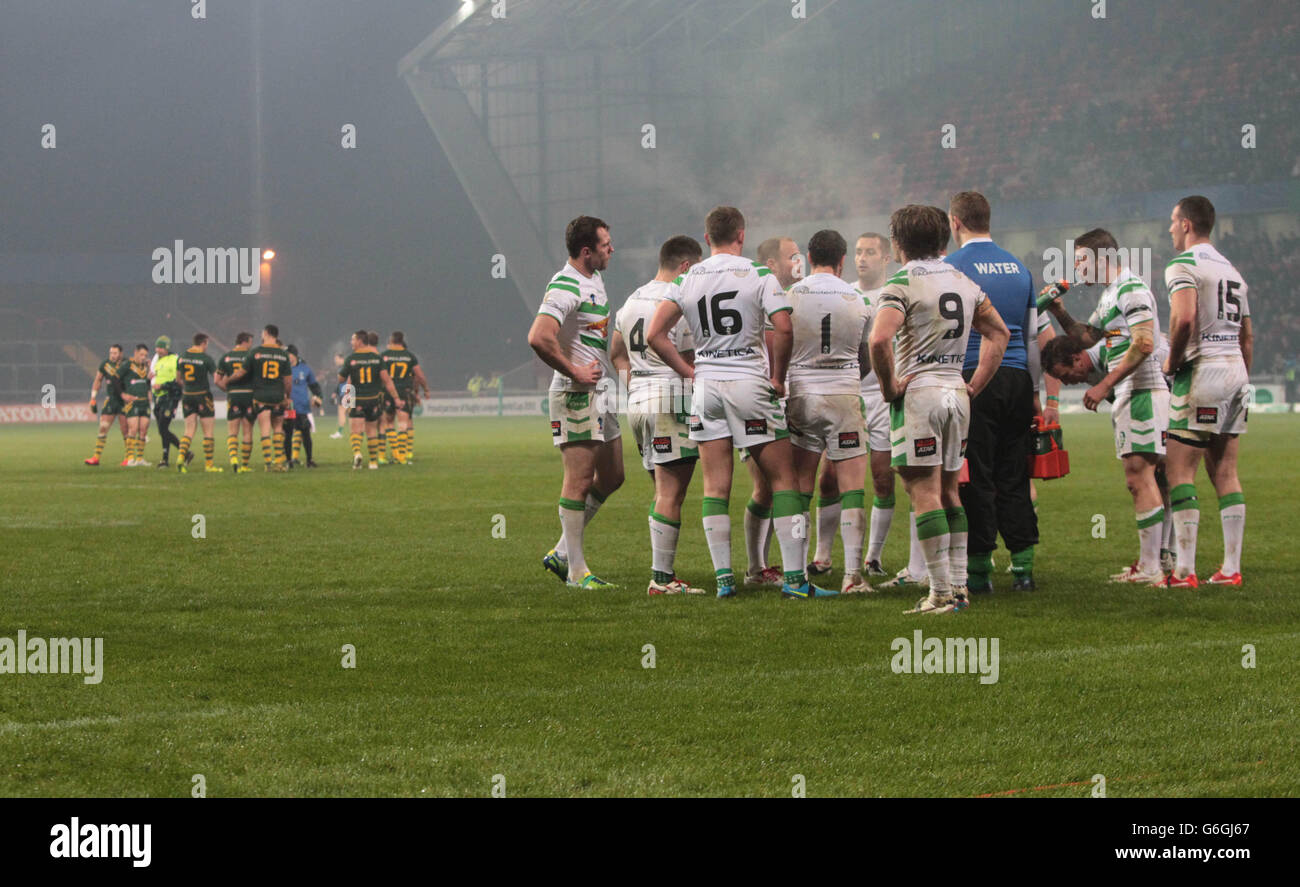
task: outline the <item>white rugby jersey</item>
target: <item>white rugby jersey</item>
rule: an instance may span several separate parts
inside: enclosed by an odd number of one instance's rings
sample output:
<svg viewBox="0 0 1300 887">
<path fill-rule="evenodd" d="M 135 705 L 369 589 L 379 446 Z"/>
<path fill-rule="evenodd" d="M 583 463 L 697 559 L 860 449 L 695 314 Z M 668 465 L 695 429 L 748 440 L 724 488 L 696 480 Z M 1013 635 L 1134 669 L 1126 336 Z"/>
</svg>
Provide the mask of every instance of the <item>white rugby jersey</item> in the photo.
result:
<svg viewBox="0 0 1300 887">
<path fill-rule="evenodd" d="M 662 302 L 670 298 L 670 293 L 678 289 L 677 283 L 653 280 L 636 290 L 616 314 L 615 328 L 621 335 L 628 350 L 632 376 L 629 385 L 629 390 L 637 388 L 639 382 L 648 379 L 676 379 L 680 378 L 648 343 L 646 337 L 655 311 Z M 694 347 L 689 327 L 684 315 L 669 332 L 668 338 L 678 352 L 692 351 Z"/>
<path fill-rule="evenodd" d="M 740 256 L 718 253 L 696 264 L 681 278 L 679 287 L 669 295 L 681 308 L 695 346 L 695 379 L 736 379 L 753 377 L 768 378 L 768 364 L 763 335 L 764 319 L 778 312 L 791 310 L 789 302 L 772 272 L 767 267 Z"/>
<path fill-rule="evenodd" d="M 1212 244 L 1198 245 L 1175 257 L 1166 268 L 1165 281 L 1169 297 L 1178 289 L 1191 286 L 1198 291 L 1196 325 L 1185 351 L 1185 359 L 1189 361 L 1201 357 L 1213 359 L 1241 359 L 1239 340 L 1242 320 L 1250 315 L 1247 298 L 1247 286 L 1238 271 Z"/>
<path fill-rule="evenodd" d="M 589 279 L 567 262 L 548 284 L 538 312 L 554 318 L 560 323 L 558 338 L 560 346 L 574 365 L 587 365 L 594 359 L 599 361 L 603 375 L 614 375 L 608 356 L 608 334 L 609 309 L 602 278 L 597 271 Z M 595 385 L 581 385 L 557 370 L 550 386 L 551 391 L 590 391 L 595 389 Z"/>
<path fill-rule="evenodd" d="M 1153 353 L 1116 387 L 1116 392 L 1166 388 L 1159 358 L 1162 340 L 1155 297 L 1142 279 L 1128 268 L 1123 268 L 1113 282 L 1104 289 L 1088 323 L 1105 331 L 1106 362 L 1109 367 L 1116 368 L 1131 345 L 1132 339 L 1131 326 L 1142 322 L 1151 322 L 1154 347 Z"/>
<path fill-rule="evenodd" d="M 941 259 L 911 260 L 890 278 L 880 294 L 878 312 L 890 308 L 903 312 L 905 319 L 895 342 L 896 365 L 895 376 L 899 379 L 912 375 L 917 376 L 908 387 L 964 386 L 962 371 L 974 310 L 986 297 L 982 289 L 963 273 Z"/>
<path fill-rule="evenodd" d="M 866 331 L 868 336 L 878 308 L 879 297 L 884 287 L 879 287 L 865 291 L 855 285 L 855 292 L 862 297 L 866 311 Z M 863 397 L 880 398 L 879 380 L 874 372 L 868 365 L 866 375 L 860 380 L 860 392 Z"/>
<path fill-rule="evenodd" d="M 827 395 L 860 393 L 859 364 L 859 348 L 865 341 L 869 330 L 867 307 L 853 286 L 832 274 L 822 272 L 810 275 L 793 285 L 787 293 L 792 310 L 793 344 L 788 373 L 789 395 L 807 394 Z"/>
</svg>

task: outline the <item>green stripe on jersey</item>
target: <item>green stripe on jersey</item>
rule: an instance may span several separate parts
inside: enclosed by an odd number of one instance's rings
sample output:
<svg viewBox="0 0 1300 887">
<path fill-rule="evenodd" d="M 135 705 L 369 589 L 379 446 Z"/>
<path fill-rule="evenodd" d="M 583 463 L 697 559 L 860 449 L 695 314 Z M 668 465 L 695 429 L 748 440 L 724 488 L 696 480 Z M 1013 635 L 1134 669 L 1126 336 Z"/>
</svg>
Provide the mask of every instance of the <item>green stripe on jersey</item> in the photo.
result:
<svg viewBox="0 0 1300 887">
<path fill-rule="evenodd" d="M 568 285 L 568 284 L 552 282 L 546 287 L 547 291 L 558 290 L 569 292 L 580 297 L 581 295 L 579 288 L 575 285 Z"/>
<path fill-rule="evenodd" d="M 609 305 L 602 305 L 589 302 L 584 302 L 578 308 L 579 313 L 583 313 L 600 316 L 607 316 L 609 312 Z"/>
<path fill-rule="evenodd" d="M 1144 283 L 1140 281 L 1129 281 L 1121 286 L 1117 291 L 1116 295 L 1119 296 L 1138 290 L 1144 289 L 1145 287 Z"/>
<path fill-rule="evenodd" d="M 896 272 L 894 276 L 890 278 L 887 284 L 907 284 L 908 280 L 908 272 L 904 270 L 902 271 Z"/>
<path fill-rule="evenodd" d="M 1176 258 L 1169 263 L 1169 265 L 1179 264 L 1186 265 L 1190 265 L 1194 266 L 1196 263 L 1194 259 L 1190 258 Z"/>
<path fill-rule="evenodd" d="M 557 274 L 552 282 L 557 281 L 561 281 L 569 283 L 576 285 L 579 283 L 576 279 L 563 275 Z"/>
<path fill-rule="evenodd" d="M 604 340 L 582 334 L 579 334 L 579 341 L 583 344 L 602 351 L 607 349 L 607 344 Z"/>
</svg>

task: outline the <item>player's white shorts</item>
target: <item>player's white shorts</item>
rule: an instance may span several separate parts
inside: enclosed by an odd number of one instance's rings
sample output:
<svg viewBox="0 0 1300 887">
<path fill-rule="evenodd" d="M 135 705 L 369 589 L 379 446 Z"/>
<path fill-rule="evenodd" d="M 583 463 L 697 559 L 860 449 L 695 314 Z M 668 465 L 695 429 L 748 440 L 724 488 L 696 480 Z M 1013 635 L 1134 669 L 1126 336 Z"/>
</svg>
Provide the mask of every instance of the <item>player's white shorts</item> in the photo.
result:
<svg viewBox="0 0 1300 887">
<path fill-rule="evenodd" d="M 638 449 L 641 455 L 643 467 L 651 472 L 656 464 L 665 464 L 686 459 L 692 460 L 698 458 L 698 450 L 689 437 L 689 428 L 681 415 L 669 413 L 628 412 L 628 417 Z"/>
<path fill-rule="evenodd" d="M 1169 412 L 1170 394 L 1166 388 L 1121 391 L 1117 393 L 1111 413 L 1117 457 L 1122 459 L 1126 455 L 1134 453 L 1149 453 L 1158 456 L 1165 455 Z"/>
<path fill-rule="evenodd" d="M 1248 419 L 1249 377 L 1243 361 L 1239 359 L 1213 359 L 1199 358 L 1180 368 L 1175 374 L 1171 393 L 1169 431 L 1174 437 L 1194 445 L 1208 443 L 1210 436 L 1216 434 L 1238 435 L 1246 432 Z"/>
<path fill-rule="evenodd" d="M 941 466 L 946 471 L 959 471 L 962 465 L 969 427 L 970 406 L 968 393 L 964 387 L 933 387 L 909 388 L 903 396 L 890 405 L 891 465 L 909 467 Z"/>
<path fill-rule="evenodd" d="M 790 395 L 787 402 L 787 422 L 792 443 L 802 449 L 818 453 L 825 451 L 830 460 L 839 461 L 867 454 L 864 408 L 861 395 L 851 394 L 817 395 L 812 394 Z"/>
<path fill-rule="evenodd" d="M 770 442 L 788 436 L 785 412 L 775 391 L 768 380 L 756 376 L 732 380 L 696 379 L 694 384 L 692 410 L 688 421 L 690 440 L 699 442 L 731 437 L 734 447 L 747 447 Z"/>
<path fill-rule="evenodd" d="M 548 409 L 554 445 L 583 441 L 607 442 L 618 439 L 621 435 L 616 413 L 601 411 L 597 405 L 599 393 L 595 391 L 587 392 L 553 391 L 549 392 Z"/>
<path fill-rule="evenodd" d="M 887 452 L 891 451 L 890 440 L 890 429 L 889 406 L 877 390 L 863 396 L 865 410 L 868 445 L 871 451 Z"/>
</svg>

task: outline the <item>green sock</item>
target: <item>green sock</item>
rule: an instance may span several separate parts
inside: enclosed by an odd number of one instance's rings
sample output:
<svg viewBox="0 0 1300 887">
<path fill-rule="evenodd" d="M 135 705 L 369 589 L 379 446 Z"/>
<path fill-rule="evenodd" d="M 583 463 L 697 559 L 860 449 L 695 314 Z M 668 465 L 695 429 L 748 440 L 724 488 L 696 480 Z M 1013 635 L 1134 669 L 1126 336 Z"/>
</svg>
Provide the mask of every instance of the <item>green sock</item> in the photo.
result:
<svg viewBox="0 0 1300 887">
<path fill-rule="evenodd" d="M 1035 554 L 1035 546 L 1030 546 L 1025 549 L 1011 554 L 1011 563 L 1013 575 L 1021 576 L 1027 576 L 1032 574 Z"/>
</svg>

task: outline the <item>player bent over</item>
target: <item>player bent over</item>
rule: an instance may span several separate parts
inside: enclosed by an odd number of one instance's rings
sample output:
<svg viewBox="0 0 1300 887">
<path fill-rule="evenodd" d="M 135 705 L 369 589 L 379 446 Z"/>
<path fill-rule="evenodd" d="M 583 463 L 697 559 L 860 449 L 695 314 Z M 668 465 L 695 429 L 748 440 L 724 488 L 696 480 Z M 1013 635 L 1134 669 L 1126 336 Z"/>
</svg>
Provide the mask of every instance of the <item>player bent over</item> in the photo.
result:
<svg viewBox="0 0 1300 887">
<path fill-rule="evenodd" d="M 867 469 L 865 410 L 860 392 L 862 363 L 868 363 L 868 304 L 841 276 L 848 245 L 836 230 L 820 230 L 812 236 L 806 249 L 811 273 L 789 291 L 793 329 L 787 409 L 796 476 L 806 503 L 814 490 L 819 461 L 824 453 L 834 489 L 838 491 L 839 527 L 846 555 L 841 594 L 860 593 L 872 590 L 862 575 L 862 548 L 865 530 L 865 480 Z M 828 531 L 821 525 L 819 509 L 819 534 Z M 809 516 L 805 505 L 805 526 Z"/>
<path fill-rule="evenodd" d="M 1163 371 L 1173 377 L 1170 413 L 1167 471 L 1175 532 L 1176 566 L 1162 584 L 1177 588 L 1196 588 L 1195 555 L 1200 515 L 1194 479 L 1202 457 L 1218 497 L 1224 545 L 1224 562 L 1208 581 L 1212 584 L 1242 585 L 1240 562 L 1244 532 L 1245 502 L 1237 470 L 1239 435 L 1246 433 L 1250 392 L 1249 373 L 1253 356 L 1253 335 L 1246 285 L 1238 270 L 1209 242 L 1216 215 L 1212 203 L 1201 195 L 1182 198 L 1171 213 L 1170 235 L 1178 255 L 1168 264 L 1165 277 L 1171 305 L 1169 352 Z"/>
<path fill-rule="evenodd" d="M 678 285 L 674 282 L 702 257 L 701 245 L 689 236 L 676 236 L 666 241 L 660 248 L 658 273 L 653 280 L 636 290 L 617 314 L 611 342 L 610 361 L 621 379 L 628 379 L 628 418 L 645 468 L 651 475 L 656 497 L 649 518 L 653 574 L 647 590 L 649 595 L 672 594 L 702 594 L 706 590 L 688 585 L 675 576 L 674 565 L 681 522 L 681 509 L 698 457 L 698 449 L 689 438 L 687 421 L 691 400 L 684 381 L 650 347 L 645 336 L 657 307 Z M 669 333 L 670 345 L 688 365 L 693 362 L 693 345 L 688 325 L 682 318 Z"/>
<path fill-rule="evenodd" d="M 1066 333 L 1057 345 L 1048 344 L 1051 361 L 1042 361 L 1048 372 L 1065 381 L 1082 381 L 1072 369 L 1079 352 L 1104 341 L 1106 374 L 1084 394 L 1084 406 L 1093 411 L 1114 392 L 1114 402 L 1111 413 L 1117 457 L 1122 461 L 1127 486 L 1133 498 L 1138 529 L 1140 554 L 1137 563 L 1110 577 L 1116 582 L 1150 583 L 1163 578 L 1160 563 L 1161 538 L 1165 514 L 1156 478 L 1156 466 L 1165 453 L 1169 395 L 1157 356 L 1161 343 L 1155 298 L 1143 280 L 1119 260 L 1118 242 L 1104 229 L 1093 229 L 1076 238 L 1074 262 L 1079 279 L 1088 284 L 1100 283 L 1105 287 L 1087 324 L 1072 319 L 1058 296 L 1045 304 Z"/>
<path fill-rule="evenodd" d="M 872 367 L 879 380 L 882 396 L 890 405 L 892 460 L 915 507 L 918 536 L 925 557 L 930 585 L 930 594 L 907 613 L 942 614 L 966 608 L 966 520 L 961 505 L 958 481 L 969 424 L 970 400 L 987 385 L 1000 363 L 1010 335 L 1002 319 L 973 281 L 939 257 L 951 234 L 946 214 L 934 207 L 909 205 L 891 214 L 890 231 L 895 260 L 903 266 L 883 288 L 869 340 Z M 962 379 L 962 368 L 971 328 L 982 335 L 978 364 L 969 383 Z M 899 336 L 897 376 L 893 350 L 895 334 Z"/>
<path fill-rule="evenodd" d="M 698 443 L 704 474 L 703 524 L 716 576 L 718 598 L 736 594 L 731 557 L 729 502 L 733 472 L 733 447 L 746 447 L 773 489 L 772 523 L 782 553 L 783 595 L 800 598 L 835 596 L 839 593 L 814 587 L 808 581 L 804 567 L 807 528 L 802 517 L 802 497 L 797 491 L 786 419 L 780 404 L 792 341 L 790 305 L 770 269 L 742 257 L 745 221 L 738 208 L 719 206 L 706 216 L 706 237 L 713 253 L 689 270 L 678 289 L 657 307 L 648 334 L 649 345 L 681 376 L 694 379 L 690 439 Z M 669 333 L 684 315 L 696 347 L 694 368 L 685 362 L 670 344 Z M 772 323 L 773 335 L 770 369 L 763 345 L 765 315 Z"/>
<path fill-rule="evenodd" d="M 624 474 L 621 434 L 616 414 L 595 389 L 602 376 L 613 376 L 609 356 L 609 306 L 600 272 L 607 268 L 613 249 L 609 226 L 597 217 L 579 216 L 567 225 L 565 237 L 569 261 L 550 281 L 528 336 L 529 345 L 555 372 L 549 395 L 549 416 L 553 443 L 560 451 L 564 471 L 558 511 L 562 529 L 560 541 L 543 557 L 543 566 L 572 587 L 596 589 L 616 587 L 589 572 L 584 549 L 585 528 L 610 494 L 623 484 Z"/>
</svg>

